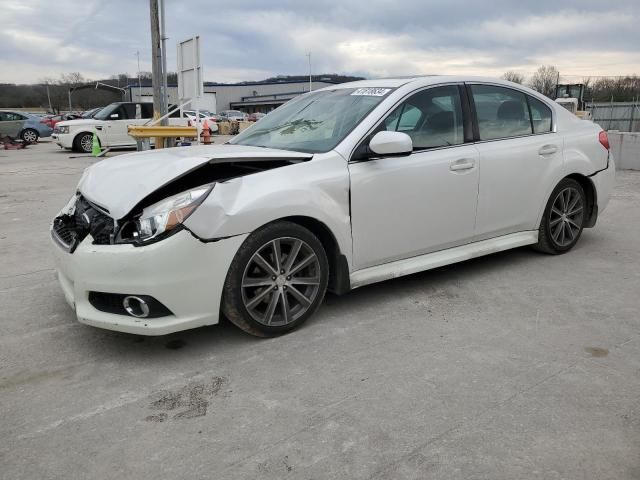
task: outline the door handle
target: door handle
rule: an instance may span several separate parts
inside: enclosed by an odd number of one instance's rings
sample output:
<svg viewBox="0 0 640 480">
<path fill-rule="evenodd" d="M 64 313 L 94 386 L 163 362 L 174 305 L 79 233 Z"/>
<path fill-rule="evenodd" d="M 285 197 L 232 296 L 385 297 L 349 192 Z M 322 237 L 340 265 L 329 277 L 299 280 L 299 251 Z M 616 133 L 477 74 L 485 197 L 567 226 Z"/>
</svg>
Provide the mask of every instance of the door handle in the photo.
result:
<svg viewBox="0 0 640 480">
<path fill-rule="evenodd" d="M 543 146 L 539 149 L 538 153 L 543 156 L 547 155 L 551 155 L 557 152 L 558 148 L 554 145 L 549 144 Z"/>
<path fill-rule="evenodd" d="M 473 159 L 463 159 L 465 158 L 454 161 L 450 165 L 450 170 L 453 171 L 460 171 L 472 169 L 474 167 L 475 163 Z"/>
</svg>

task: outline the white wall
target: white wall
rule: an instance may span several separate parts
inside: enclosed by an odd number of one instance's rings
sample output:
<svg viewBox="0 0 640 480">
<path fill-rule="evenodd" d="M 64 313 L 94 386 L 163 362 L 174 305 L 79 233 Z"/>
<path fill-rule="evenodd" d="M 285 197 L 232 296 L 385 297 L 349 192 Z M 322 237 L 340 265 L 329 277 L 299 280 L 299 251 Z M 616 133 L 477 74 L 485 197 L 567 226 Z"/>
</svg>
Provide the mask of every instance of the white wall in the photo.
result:
<svg viewBox="0 0 640 480">
<path fill-rule="evenodd" d="M 609 130 L 608 134 L 610 146 L 616 163 L 616 169 L 619 170 L 629 169 L 634 170 L 640 170 L 640 133 L 636 132 L 622 132 Z"/>
</svg>

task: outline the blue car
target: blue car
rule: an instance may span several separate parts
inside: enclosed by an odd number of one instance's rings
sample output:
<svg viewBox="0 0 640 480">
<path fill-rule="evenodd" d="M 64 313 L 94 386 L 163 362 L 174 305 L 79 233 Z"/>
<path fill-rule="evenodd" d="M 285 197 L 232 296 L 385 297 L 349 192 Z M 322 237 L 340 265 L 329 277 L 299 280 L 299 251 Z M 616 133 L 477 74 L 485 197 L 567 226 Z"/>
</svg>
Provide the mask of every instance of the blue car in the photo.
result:
<svg viewBox="0 0 640 480">
<path fill-rule="evenodd" d="M 28 113 L 8 110 L 0 110 L 0 136 L 8 135 L 13 138 L 21 138 L 23 141 L 31 143 L 36 142 L 41 137 L 49 137 L 53 130 L 47 125 L 41 122 L 40 117 Z"/>
</svg>

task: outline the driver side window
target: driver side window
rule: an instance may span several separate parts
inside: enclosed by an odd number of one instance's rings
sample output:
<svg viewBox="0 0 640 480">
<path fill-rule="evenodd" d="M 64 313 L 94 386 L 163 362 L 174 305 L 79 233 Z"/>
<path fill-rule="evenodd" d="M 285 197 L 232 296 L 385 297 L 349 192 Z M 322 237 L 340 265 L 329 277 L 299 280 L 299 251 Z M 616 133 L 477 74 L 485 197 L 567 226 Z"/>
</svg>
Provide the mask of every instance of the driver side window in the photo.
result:
<svg viewBox="0 0 640 480">
<path fill-rule="evenodd" d="M 459 90 L 457 86 L 453 85 L 426 89 L 411 96 L 395 109 L 383 122 L 383 130 L 404 132 L 412 138 L 414 150 L 420 150 L 460 144 L 464 143 L 464 136 L 463 117 Z"/>
</svg>

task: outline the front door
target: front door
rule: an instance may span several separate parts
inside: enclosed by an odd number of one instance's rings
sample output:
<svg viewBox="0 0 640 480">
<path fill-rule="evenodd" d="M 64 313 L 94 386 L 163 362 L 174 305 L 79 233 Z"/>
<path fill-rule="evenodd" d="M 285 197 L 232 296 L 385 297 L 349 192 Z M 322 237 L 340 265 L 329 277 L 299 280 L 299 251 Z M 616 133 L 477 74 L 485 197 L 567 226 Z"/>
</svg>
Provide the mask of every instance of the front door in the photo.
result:
<svg viewBox="0 0 640 480">
<path fill-rule="evenodd" d="M 457 85 L 428 88 L 411 96 L 393 111 L 376 130 L 393 130 L 406 132 L 413 140 L 414 152 L 407 156 L 371 158 L 361 161 L 352 161 L 349 165 L 351 185 L 351 214 L 354 260 L 355 270 L 415 256 L 466 243 L 473 236 L 477 201 L 479 171 L 477 150 L 472 144 L 465 144 L 463 113 L 460 91 Z"/>
<path fill-rule="evenodd" d="M 128 125 L 142 125 L 150 118 L 143 118 L 143 113 L 141 107 L 142 104 L 129 103 L 125 103 L 120 105 L 118 109 L 111 113 L 110 117 L 104 124 L 103 128 L 108 142 L 108 146 L 119 146 L 136 145 L 135 139 L 128 134 Z"/>
<path fill-rule="evenodd" d="M 20 114 L 12 112 L 0 112 L 0 137 L 8 136 L 15 139 L 20 133 L 23 129 L 26 118 Z"/>
</svg>

